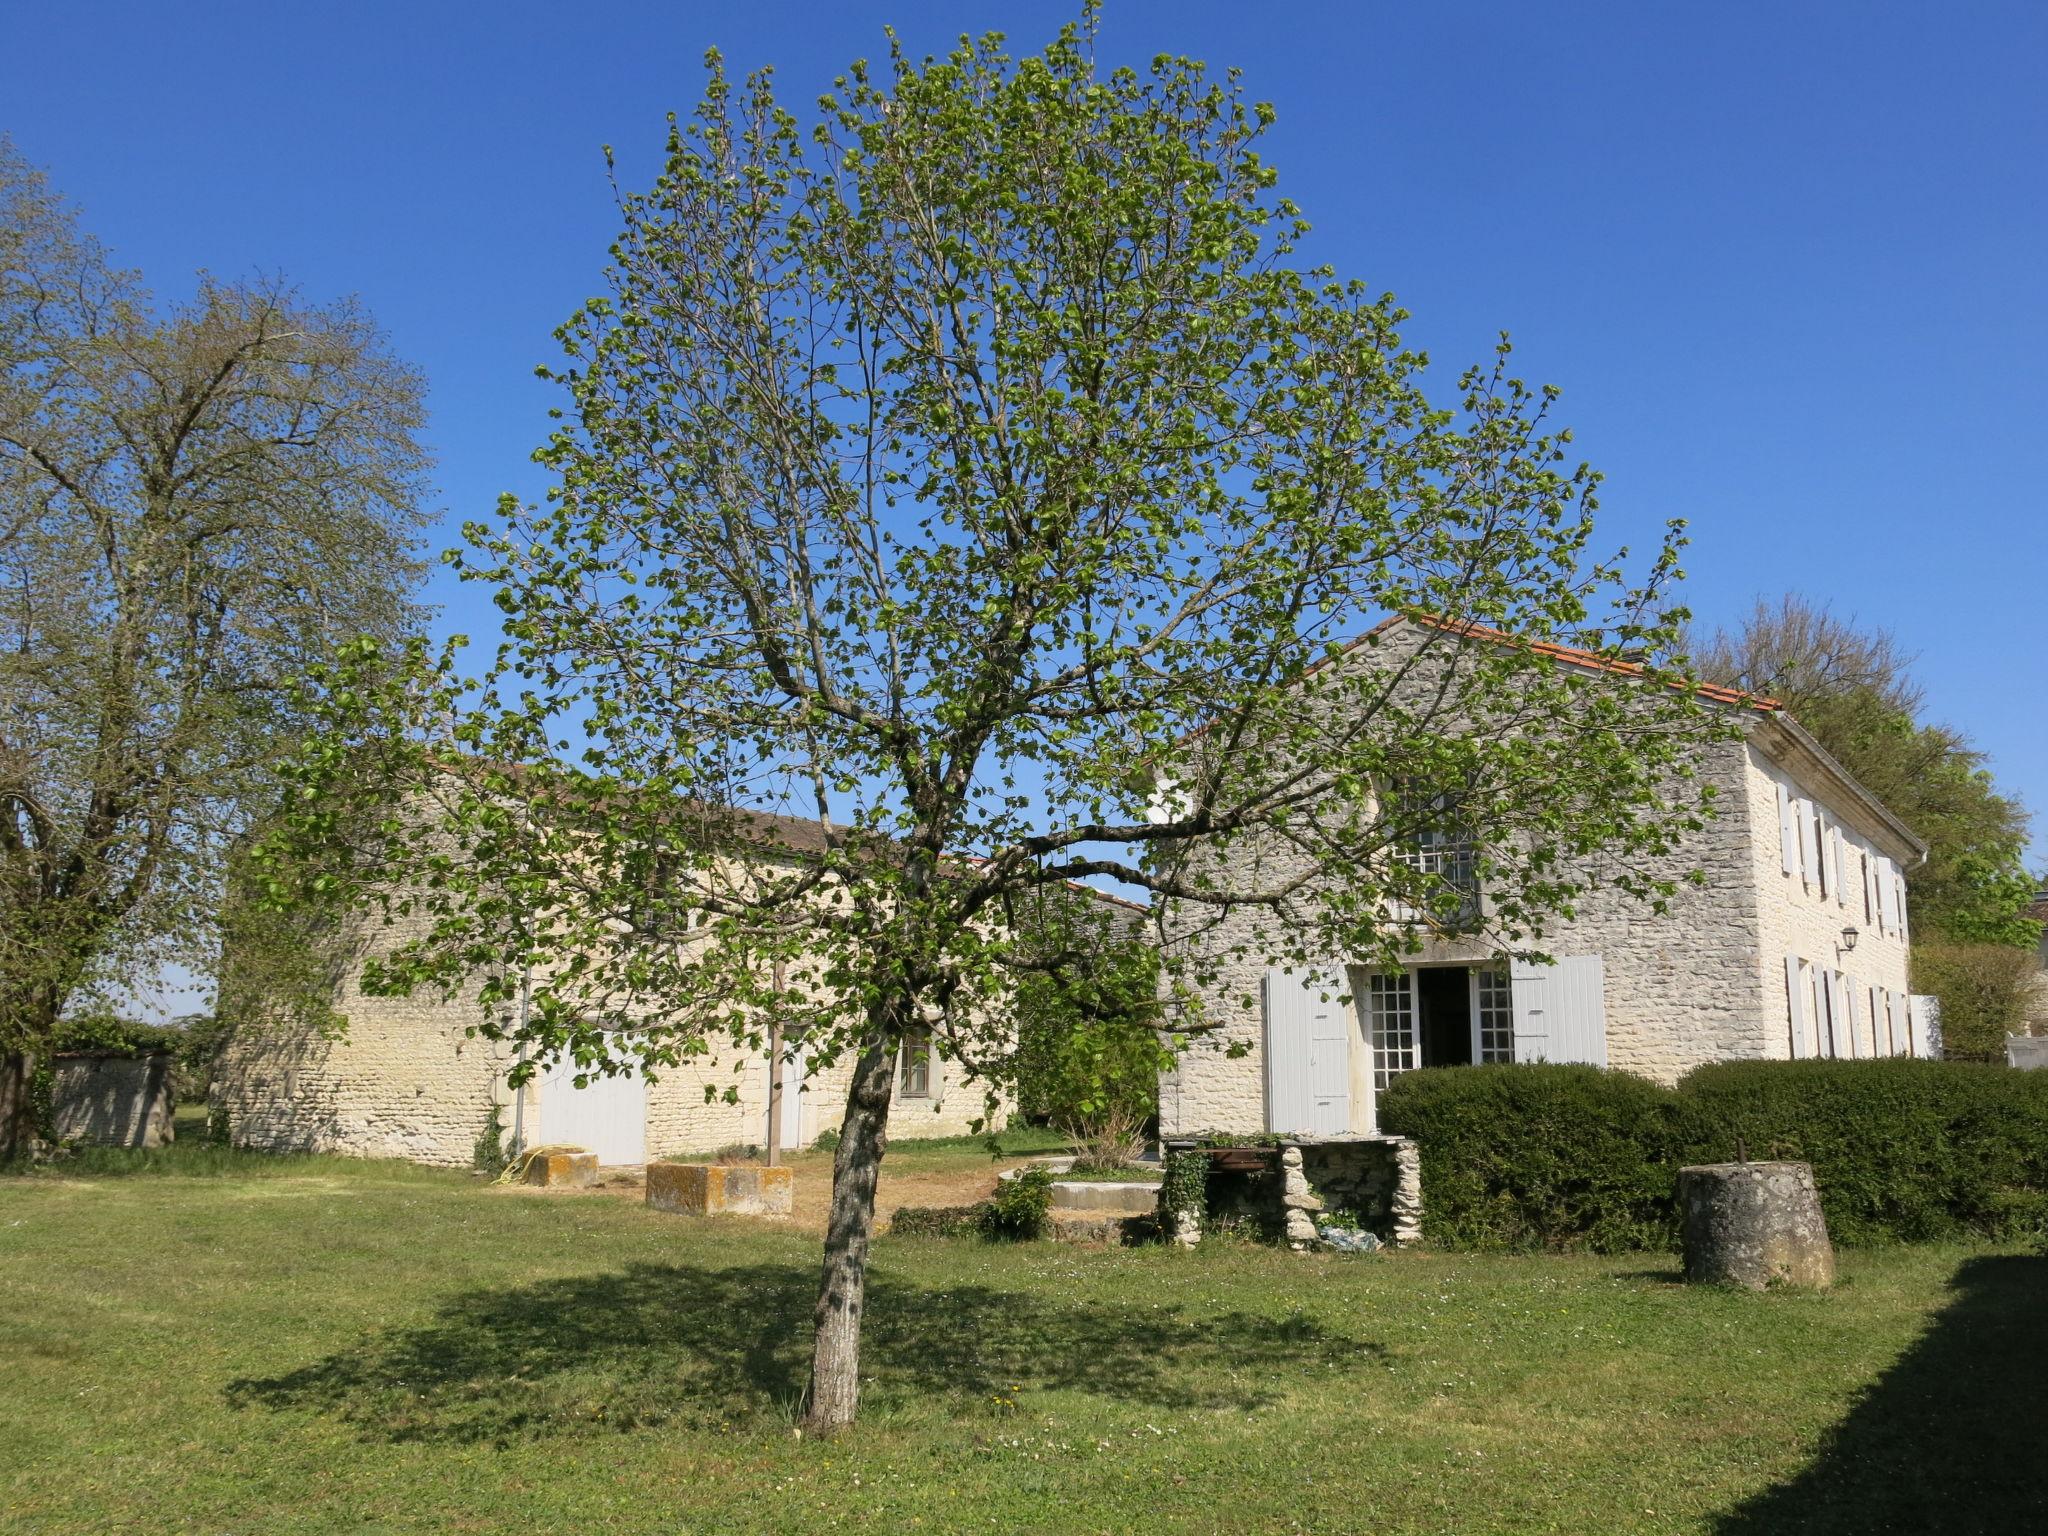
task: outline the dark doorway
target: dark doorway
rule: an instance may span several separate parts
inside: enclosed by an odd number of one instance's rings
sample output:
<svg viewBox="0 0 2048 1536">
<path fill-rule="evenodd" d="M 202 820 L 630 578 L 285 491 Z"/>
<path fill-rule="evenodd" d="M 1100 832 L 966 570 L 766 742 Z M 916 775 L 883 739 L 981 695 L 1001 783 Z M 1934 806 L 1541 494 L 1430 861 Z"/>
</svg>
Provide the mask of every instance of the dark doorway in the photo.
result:
<svg viewBox="0 0 2048 1536">
<path fill-rule="evenodd" d="M 1473 1057 L 1470 1005 L 1470 973 L 1466 967 L 1421 967 L 1415 971 L 1422 1067 L 1472 1064 Z"/>
</svg>

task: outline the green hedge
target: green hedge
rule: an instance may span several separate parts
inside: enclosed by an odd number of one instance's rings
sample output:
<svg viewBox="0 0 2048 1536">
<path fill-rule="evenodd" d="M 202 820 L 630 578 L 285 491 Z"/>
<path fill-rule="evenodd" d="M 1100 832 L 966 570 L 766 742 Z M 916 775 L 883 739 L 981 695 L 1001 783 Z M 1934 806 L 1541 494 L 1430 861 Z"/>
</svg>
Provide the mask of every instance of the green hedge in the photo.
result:
<svg viewBox="0 0 2048 1536">
<path fill-rule="evenodd" d="M 2008 1239 L 2048 1230 L 2048 1075 L 1972 1064 L 1903 1060 L 1728 1063 L 1702 1068 L 1671 1090 L 1631 1075 L 1588 1067 L 1538 1064 L 1425 1070 L 1401 1075 L 1380 1100 L 1382 1128 L 1418 1141 L 1422 1158 L 1425 1236 L 1443 1246 L 1509 1250 L 1670 1248 L 1676 1242 L 1675 1170 L 1686 1163 L 1783 1157 L 1812 1163 L 1833 1238 L 1848 1245 L 1961 1238 Z"/>
<path fill-rule="evenodd" d="M 1488 1249 L 1588 1248 L 1603 1252 L 1672 1246 L 1677 1236 L 1672 1177 L 1686 1143 L 1682 1112 L 1673 1094 L 1648 1080 L 1586 1066 L 1528 1064 L 1427 1069 L 1400 1074 L 1379 1099 L 1382 1129 L 1417 1141 L 1420 1150 L 1425 1239 L 1445 1246 Z"/>
<path fill-rule="evenodd" d="M 1750 1159 L 1781 1158 L 1812 1163 L 1832 1237 L 1846 1244 L 2028 1236 L 2048 1228 L 2048 1074 L 1966 1062 L 1887 1060 L 1724 1063 L 1697 1069 L 1677 1089 L 1693 1122 L 1696 1159 L 1724 1160 L 1734 1155 L 1738 1136 Z"/>
</svg>

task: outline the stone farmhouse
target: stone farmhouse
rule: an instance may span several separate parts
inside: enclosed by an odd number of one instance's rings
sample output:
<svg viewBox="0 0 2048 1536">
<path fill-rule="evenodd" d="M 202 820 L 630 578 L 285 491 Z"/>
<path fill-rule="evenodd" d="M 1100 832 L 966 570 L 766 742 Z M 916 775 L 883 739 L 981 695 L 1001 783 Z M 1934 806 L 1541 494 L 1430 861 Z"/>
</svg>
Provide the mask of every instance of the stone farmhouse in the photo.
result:
<svg viewBox="0 0 2048 1536">
<path fill-rule="evenodd" d="M 255 1148 L 408 1159 L 429 1164 L 468 1165 L 494 1109 L 507 1146 L 576 1145 L 595 1151 L 604 1165 L 638 1165 L 680 1152 L 710 1152 L 732 1144 L 765 1145 L 769 1138 L 770 1071 L 766 1053 L 733 1046 L 648 1078 L 637 1072 L 576 1083 L 576 1064 L 557 1061 L 516 1091 L 505 1080 L 519 1061 L 511 1045 L 467 1034 L 483 1016 L 474 992 L 455 998 L 370 996 L 361 987 L 366 962 L 400 943 L 407 930 L 363 924 L 345 945 L 330 1003 L 347 1028 L 335 1036 L 301 1024 L 253 1023 L 238 1030 L 222 1045 L 210 1109 L 226 1117 L 233 1142 Z M 890 1137 L 913 1139 L 967 1134 L 987 1113 L 986 1089 L 924 1038 L 900 1050 Z M 799 1040 L 784 1049 L 779 1145 L 802 1148 L 841 1123 L 853 1062 L 846 1056 L 828 1066 L 810 1062 Z M 824 849 L 824 826 L 801 818 L 748 812 L 746 818 L 775 857 L 801 858 Z M 725 1088 L 737 1088 L 737 1102 L 725 1102 Z"/>
<path fill-rule="evenodd" d="M 1368 970 L 1334 954 L 1324 965 L 1293 971 L 1233 960 L 1202 996 L 1213 1034 L 1186 1050 L 1161 1083 L 1161 1131 L 1169 1137 L 1218 1132 L 1338 1137 L 1378 1134 L 1377 1096 L 1396 1074 L 1421 1066 L 1542 1060 L 1592 1063 L 1671 1082 L 1696 1066 L 1717 1060 L 1938 1054 L 1931 999 L 1909 996 L 1907 872 L 1925 858 L 1925 845 L 1821 748 L 1777 702 L 1709 686 L 1700 693 L 1739 728 L 1739 736 L 1707 745 L 1696 769 L 1719 789 L 1719 815 L 1660 862 L 1668 879 L 1698 868 L 1704 884 L 1680 883 L 1665 916 L 1616 891 L 1594 889 L 1542 940 L 1549 964 L 1504 957 L 1478 938 L 1422 928 L 1421 950 L 1399 970 Z M 1391 665 L 1426 645 L 1523 643 L 1477 626 L 1399 617 L 1379 626 L 1371 652 L 1356 644 L 1336 665 Z M 1454 881 L 1473 864 L 1474 847 L 1440 839 L 1398 854 Z M 1594 654 L 1546 645 L 1555 663 L 1592 677 L 1632 669 Z M 1223 918 L 1207 931 L 1221 955 L 1238 919 Z"/>
</svg>

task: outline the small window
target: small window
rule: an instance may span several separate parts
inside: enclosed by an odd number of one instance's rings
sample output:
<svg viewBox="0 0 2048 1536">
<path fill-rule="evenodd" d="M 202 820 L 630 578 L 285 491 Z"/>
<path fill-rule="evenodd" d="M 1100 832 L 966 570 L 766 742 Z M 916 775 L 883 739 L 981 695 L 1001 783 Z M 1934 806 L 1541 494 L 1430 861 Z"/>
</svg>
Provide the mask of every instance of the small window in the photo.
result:
<svg viewBox="0 0 2048 1536">
<path fill-rule="evenodd" d="M 932 1047 L 929 1031 L 920 1029 L 906 1034 L 901 1049 L 899 1076 L 899 1091 L 902 1096 L 920 1098 L 930 1096 L 930 1086 Z"/>
</svg>

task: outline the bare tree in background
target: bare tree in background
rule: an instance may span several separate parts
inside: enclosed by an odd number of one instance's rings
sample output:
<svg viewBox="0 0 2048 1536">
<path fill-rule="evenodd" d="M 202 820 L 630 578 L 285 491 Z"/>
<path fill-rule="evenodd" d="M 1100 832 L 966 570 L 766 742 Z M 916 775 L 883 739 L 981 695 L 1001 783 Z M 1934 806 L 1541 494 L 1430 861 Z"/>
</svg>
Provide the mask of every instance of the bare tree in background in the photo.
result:
<svg viewBox="0 0 2048 1536">
<path fill-rule="evenodd" d="M 227 850 L 252 813 L 275 789 L 269 768 L 295 724 L 287 689 L 341 641 L 365 633 L 395 637 L 415 627 L 416 535 L 424 473 L 422 379 L 390 355 L 373 321 L 353 303 L 310 306 L 281 281 L 201 281 L 190 302 L 158 310 L 134 273 L 116 269 L 37 170 L 0 139 L 0 993 L 0 1156 L 18 1150 L 27 1131 L 27 1085 L 61 1015 L 82 991 L 174 962 L 209 967 Z"/>
</svg>

